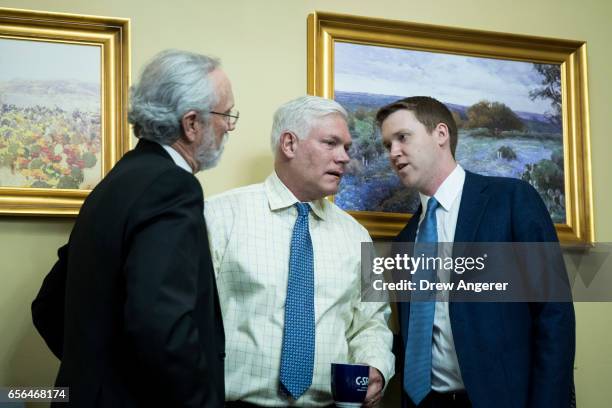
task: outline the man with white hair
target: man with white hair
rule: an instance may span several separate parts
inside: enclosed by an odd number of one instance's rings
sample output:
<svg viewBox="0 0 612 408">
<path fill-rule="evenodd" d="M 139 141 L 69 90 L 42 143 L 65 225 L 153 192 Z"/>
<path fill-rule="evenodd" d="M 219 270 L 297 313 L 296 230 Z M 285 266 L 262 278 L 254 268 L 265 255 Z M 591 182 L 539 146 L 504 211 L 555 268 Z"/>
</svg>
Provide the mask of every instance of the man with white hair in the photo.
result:
<svg viewBox="0 0 612 408">
<path fill-rule="evenodd" d="M 186 51 L 169 50 L 159 54 L 144 68 L 139 83 L 132 88 L 129 119 L 139 140 L 137 146 L 123 157 L 89 195 L 82 207 L 67 244 L 58 250 L 59 259 L 49 274 L 32 306 L 34 324 L 52 351 L 61 360 L 56 386 L 69 387 L 70 405 L 81 407 L 132 407 L 155 406 L 178 407 L 222 407 L 224 399 L 223 367 L 224 334 L 210 254 L 205 222 L 203 216 L 203 191 L 193 173 L 216 165 L 228 132 L 233 130 L 238 114 L 231 112 L 234 104 L 231 84 L 216 59 Z"/>
<path fill-rule="evenodd" d="M 360 242 L 371 242 L 368 232 L 351 217 L 324 197 L 335 193 L 349 159 L 348 152 L 351 143 L 346 111 L 334 101 L 307 95 L 280 106 L 275 115 L 271 135 L 272 148 L 275 156 L 273 173 L 262 183 L 232 190 L 212 198 L 205 204 L 213 261 L 227 336 L 225 374 L 227 407 L 277 406 L 330 406 L 333 402 L 330 387 L 330 362 L 369 364 L 369 383 L 365 406 L 376 406 L 380 401 L 384 385 L 394 374 L 394 357 L 391 351 L 392 335 L 387 325 L 390 310 L 388 303 L 366 303 L 360 301 Z"/>
</svg>

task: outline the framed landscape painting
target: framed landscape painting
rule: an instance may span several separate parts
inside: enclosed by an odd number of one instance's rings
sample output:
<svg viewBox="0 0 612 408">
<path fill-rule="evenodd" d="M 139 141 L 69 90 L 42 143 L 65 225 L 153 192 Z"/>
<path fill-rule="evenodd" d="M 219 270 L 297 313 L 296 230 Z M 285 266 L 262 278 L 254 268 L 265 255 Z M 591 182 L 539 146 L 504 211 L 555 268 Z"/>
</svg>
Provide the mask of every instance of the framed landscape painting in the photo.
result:
<svg viewBox="0 0 612 408">
<path fill-rule="evenodd" d="M 585 55 L 585 43 L 424 25 L 323 13 L 309 15 L 308 60 L 308 93 L 334 99 L 347 109 L 353 144 L 350 162 L 334 202 L 353 215 L 377 238 L 394 237 L 419 206 L 418 192 L 403 187 L 391 168 L 374 119 L 378 108 L 404 97 L 420 95 L 431 96 L 446 104 L 458 124 L 458 141 L 456 158 L 463 168 L 484 175 L 512 177 L 527 181 L 539 192 L 551 215 L 561 239 L 566 242 L 593 242 L 593 232 Z"/>
<path fill-rule="evenodd" d="M 86 196 L 129 147 L 129 135 L 126 118 L 126 100 L 129 78 L 129 61 L 128 20 L 4 9 L 0 9 L 0 53 L 2 60 L 0 67 L 0 213 L 14 215 L 76 215 Z"/>
</svg>

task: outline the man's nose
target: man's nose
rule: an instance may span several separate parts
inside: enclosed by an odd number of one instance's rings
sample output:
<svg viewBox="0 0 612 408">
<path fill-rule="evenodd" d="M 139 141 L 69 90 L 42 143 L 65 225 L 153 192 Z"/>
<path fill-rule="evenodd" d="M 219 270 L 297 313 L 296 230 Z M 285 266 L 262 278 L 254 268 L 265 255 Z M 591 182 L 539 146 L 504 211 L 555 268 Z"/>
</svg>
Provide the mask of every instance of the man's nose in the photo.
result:
<svg viewBox="0 0 612 408">
<path fill-rule="evenodd" d="M 339 150 L 341 151 L 340 152 L 337 157 L 336 161 L 342 163 L 347 163 L 350 161 L 350 157 L 348 153 L 348 151 L 343 148 Z"/>
<path fill-rule="evenodd" d="M 395 141 L 393 141 L 389 149 L 389 154 L 390 158 L 392 158 L 397 157 L 401 155 L 401 150 L 399 145 L 400 144 Z"/>
</svg>

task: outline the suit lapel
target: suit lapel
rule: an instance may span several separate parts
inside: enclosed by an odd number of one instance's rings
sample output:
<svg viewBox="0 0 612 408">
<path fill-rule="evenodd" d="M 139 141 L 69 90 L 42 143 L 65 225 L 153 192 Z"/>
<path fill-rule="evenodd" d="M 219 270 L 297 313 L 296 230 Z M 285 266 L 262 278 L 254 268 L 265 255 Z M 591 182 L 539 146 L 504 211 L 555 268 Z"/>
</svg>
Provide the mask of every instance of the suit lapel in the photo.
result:
<svg viewBox="0 0 612 408">
<path fill-rule="evenodd" d="M 482 218 L 482 216 L 489 200 L 489 196 L 482 192 L 487 183 L 484 178 L 466 170 L 466 176 L 461 199 L 454 239 L 454 242 L 464 243 L 465 242 L 474 242 L 476 234 Z"/>
<path fill-rule="evenodd" d="M 459 257 L 464 254 L 470 242 L 476 242 L 477 233 L 484 213 L 489 200 L 489 195 L 483 192 L 488 184 L 486 178 L 466 170 L 466 174 L 456 226 L 453 247 L 453 257 Z M 452 292 L 449 304 L 449 316 L 459 364 L 460 368 L 465 365 L 465 359 L 471 359 L 462 351 L 466 348 L 463 340 L 474 334 L 466 332 L 466 318 L 468 317 L 471 304 L 467 303 L 451 301 L 453 300 Z M 463 276 L 455 273 L 451 273 L 451 282 L 457 283 Z M 462 373 L 465 379 L 465 372 Z"/>
</svg>

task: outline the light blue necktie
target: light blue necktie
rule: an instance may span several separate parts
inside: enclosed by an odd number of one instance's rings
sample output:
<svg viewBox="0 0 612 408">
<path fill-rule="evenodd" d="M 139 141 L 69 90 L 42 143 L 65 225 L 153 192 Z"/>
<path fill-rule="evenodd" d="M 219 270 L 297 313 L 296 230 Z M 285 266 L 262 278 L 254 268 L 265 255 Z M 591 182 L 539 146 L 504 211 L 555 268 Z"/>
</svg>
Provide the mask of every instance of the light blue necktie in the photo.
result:
<svg viewBox="0 0 612 408">
<path fill-rule="evenodd" d="M 310 387 L 312 380 L 314 360 L 315 342 L 314 285 L 314 272 L 313 249 L 309 229 L 308 218 L 310 207 L 305 203 L 296 203 L 298 214 L 294 227 L 291 243 L 290 252 L 288 282 L 285 309 L 285 316 L 280 375 L 280 382 L 288 394 L 296 400 Z"/>
<path fill-rule="evenodd" d="M 427 396 L 431 389 L 432 357 L 432 336 L 435 311 L 435 299 L 427 301 L 416 301 L 411 303 L 410 310 L 408 331 L 404 365 L 404 389 L 416 406 Z M 436 209 L 439 204 L 435 198 L 431 197 L 428 202 L 425 216 L 419 228 L 415 248 L 415 258 L 423 253 L 425 257 L 435 257 L 437 253 L 437 245 L 431 244 L 426 244 L 419 247 L 417 243 L 438 243 L 437 230 Z M 437 275 L 435 270 L 422 269 L 416 273 L 417 279 L 426 279 L 434 283 Z"/>
</svg>

